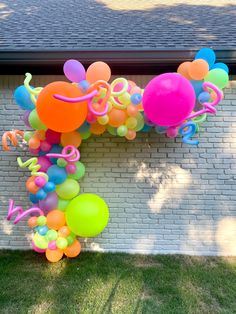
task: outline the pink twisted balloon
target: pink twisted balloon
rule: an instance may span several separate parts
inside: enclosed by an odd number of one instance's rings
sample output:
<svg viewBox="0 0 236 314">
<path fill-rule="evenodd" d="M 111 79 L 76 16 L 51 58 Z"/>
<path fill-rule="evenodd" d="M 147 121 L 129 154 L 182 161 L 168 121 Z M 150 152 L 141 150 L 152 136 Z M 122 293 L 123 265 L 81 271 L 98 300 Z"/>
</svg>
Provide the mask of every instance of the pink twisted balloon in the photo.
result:
<svg viewBox="0 0 236 314">
<path fill-rule="evenodd" d="M 6 216 L 7 220 L 11 220 L 11 217 L 15 214 L 17 213 L 17 215 L 14 221 L 14 224 L 16 224 L 26 216 L 31 215 L 29 214 L 35 213 L 39 215 L 44 215 L 44 213 L 41 209 L 37 207 L 33 207 L 25 211 L 24 212 L 23 208 L 19 206 L 15 207 L 14 206 L 14 201 L 10 199 L 9 201 L 9 205 L 7 217 Z"/>
<path fill-rule="evenodd" d="M 63 158 L 68 162 L 75 162 L 79 160 L 80 158 L 80 152 L 72 145 L 68 145 L 64 147 L 61 154 L 53 153 L 46 154 L 47 157 L 59 158 Z"/>
</svg>

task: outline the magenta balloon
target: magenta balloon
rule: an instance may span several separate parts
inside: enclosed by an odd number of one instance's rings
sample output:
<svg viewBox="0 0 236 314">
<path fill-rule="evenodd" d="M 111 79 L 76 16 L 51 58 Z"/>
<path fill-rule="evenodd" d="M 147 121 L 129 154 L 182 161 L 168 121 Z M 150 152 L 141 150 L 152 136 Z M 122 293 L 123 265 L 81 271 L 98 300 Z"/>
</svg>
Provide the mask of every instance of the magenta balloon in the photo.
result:
<svg viewBox="0 0 236 314">
<path fill-rule="evenodd" d="M 86 79 L 86 77 L 85 70 L 83 66 L 79 61 L 73 59 L 69 59 L 71 60 L 66 61 L 64 65 L 63 70 L 65 75 L 71 82 L 75 82 L 78 83 L 81 81 Z"/>
<path fill-rule="evenodd" d="M 58 197 L 56 193 L 54 192 L 50 193 L 48 193 L 47 197 L 44 199 L 40 201 L 39 200 L 39 205 L 40 209 L 42 209 L 45 213 L 45 214 L 49 211 L 53 209 L 56 209 L 57 207 L 58 201 Z"/>
<path fill-rule="evenodd" d="M 39 171 L 43 172 L 47 172 L 48 168 L 53 164 L 51 162 L 47 157 L 43 156 L 39 156 L 38 159 L 38 164 L 42 167 L 40 167 Z"/>
<path fill-rule="evenodd" d="M 144 91 L 143 100 L 143 106 L 146 117 L 151 121 L 156 124 L 160 126 L 174 126 L 178 125 L 186 119 L 193 110 L 195 103 L 195 93 L 193 88 L 190 82 L 185 78 L 179 74 L 175 73 L 167 73 L 158 76 L 151 80 L 146 87 Z"/>
<path fill-rule="evenodd" d="M 45 249 L 41 249 L 36 246 L 34 242 L 32 242 L 32 246 L 33 250 L 37 252 L 38 253 L 43 253 L 47 250 Z"/>
</svg>

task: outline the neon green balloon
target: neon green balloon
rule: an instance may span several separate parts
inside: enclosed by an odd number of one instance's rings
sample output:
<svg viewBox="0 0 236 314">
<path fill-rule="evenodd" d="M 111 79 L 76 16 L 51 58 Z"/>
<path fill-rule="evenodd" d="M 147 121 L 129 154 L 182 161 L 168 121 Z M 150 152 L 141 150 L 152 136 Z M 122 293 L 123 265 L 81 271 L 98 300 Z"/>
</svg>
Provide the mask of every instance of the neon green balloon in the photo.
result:
<svg viewBox="0 0 236 314">
<path fill-rule="evenodd" d="M 37 223 L 39 226 L 43 226 L 46 225 L 47 221 L 47 218 L 44 216 L 39 216 L 37 219 Z"/>
<path fill-rule="evenodd" d="M 81 138 L 84 140 L 88 139 L 91 135 L 91 132 L 88 130 L 87 132 L 81 133 L 80 134 Z"/>
<path fill-rule="evenodd" d="M 82 178 L 85 174 L 85 168 L 84 164 L 79 161 L 78 161 L 75 163 L 76 167 L 76 172 L 73 174 L 69 174 L 68 177 L 69 178 L 76 180 L 78 180 Z"/>
<path fill-rule="evenodd" d="M 42 236 L 36 232 L 33 236 L 33 241 L 36 247 L 40 248 L 41 249 L 46 249 L 48 246 L 48 242 L 47 237 L 43 236 Z"/>
<path fill-rule="evenodd" d="M 137 120 L 137 124 L 135 128 L 133 129 L 137 132 L 140 131 L 144 126 L 144 119 L 143 115 L 139 112 L 136 117 Z"/>
<path fill-rule="evenodd" d="M 24 131 L 24 139 L 27 143 L 33 135 L 34 133 L 30 131 L 26 131 L 25 133 Z"/>
<path fill-rule="evenodd" d="M 62 211 L 65 211 L 66 208 L 69 203 L 69 200 L 65 200 L 60 198 L 58 198 L 58 203 L 57 208 Z"/>
<path fill-rule="evenodd" d="M 68 245 L 68 241 L 64 238 L 62 237 L 58 237 L 57 241 L 56 239 L 56 244 L 59 249 L 63 249 L 67 247 Z"/>
<path fill-rule="evenodd" d="M 123 125 L 122 125 L 118 127 L 117 130 L 117 134 L 122 137 L 126 135 L 128 131 L 128 130 L 127 126 Z"/>
<path fill-rule="evenodd" d="M 73 198 L 79 193 L 80 189 L 80 187 L 77 181 L 73 179 L 68 178 L 61 184 L 56 186 L 56 192 L 60 198 L 67 200 L 69 200 Z"/>
<path fill-rule="evenodd" d="M 107 127 L 107 131 L 112 135 L 116 136 L 117 134 L 116 129 L 114 127 L 108 126 Z"/>
<path fill-rule="evenodd" d="M 221 89 L 225 88 L 228 84 L 229 80 L 229 76 L 228 76 L 227 72 L 222 69 L 213 69 L 208 72 L 209 73 L 205 76 L 204 81 L 206 82 L 210 82 L 212 83 Z"/>
<path fill-rule="evenodd" d="M 34 129 L 39 130 L 46 130 L 47 128 L 41 121 L 39 118 L 38 114 L 37 113 L 36 109 L 33 109 L 29 115 L 28 119 L 29 121 L 30 126 Z"/>
<path fill-rule="evenodd" d="M 133 129 L 137 126 L 137 122 L 138 123 L 136 118 L 132 117 L 129 117 L 126 121 L 126 125 L 128 129 Z"/>
<path fill-rule="evenodd" d="M 58 235 L 57 231 L 52 229 L 51 229 L 49 230 L 48 230 L 46 234 L 46 239 L 47 237 L 48 241 L 52 241 L 57 239 Z"/>
<path fill-rule="evenodd" d="M 109 219 L 109 211 L 108 207 L 106 203 L 103 199 L 98 196 L 94 194 L 82 194 L 72 200 L 67 207 L 65 212 L 67 225 L 76 235 L 83 237 L 92 237 L 96 236 L 103 231 L 107 224 Z"/>
</svg>

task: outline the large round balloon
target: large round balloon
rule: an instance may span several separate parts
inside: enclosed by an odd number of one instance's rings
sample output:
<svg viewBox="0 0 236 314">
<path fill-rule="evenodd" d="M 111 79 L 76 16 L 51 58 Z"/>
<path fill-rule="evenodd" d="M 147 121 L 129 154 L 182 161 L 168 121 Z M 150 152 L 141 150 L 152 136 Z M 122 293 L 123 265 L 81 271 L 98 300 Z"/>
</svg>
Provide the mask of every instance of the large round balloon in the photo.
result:
<svg viewBox="0 0 236 314">
<path fill-rule="evenodd" d="M 72 200 L 67 207 L 65 212 L 66 216 L 66 221 L 68 226 L 72 232 L 79 236 L 84 237 L 92 237 L 96 236 L 103 231 L 106 226 L 108 222 L 109 216 L 109 210 L 107 205 L 103 199 L 98 196 L 94 194 L 82 194 Z"/>
<path fill-rule="evenodd" d="M 179 124 L 186 119 L 193 109 L 195 104 L 195 93 L 193 88 L 190 82 L 185 78 L 179 74 L 175 73 L 168 73 L 157 76 L 149 82 L 144 91 L 143 100 L 143 106 L 146 117 L 151 121 L 156 124 L 160 126 L 174 126 Z"/>
<path fill-rule="evenodd" d="M 40 93 L 37 100 L 36 107 L 37 112 L 40 119 L 47 127 L 57 132 L 70 132 L 80 127 L 84 122 L 86 118 L 88 110 L 86 101 L 74 103 L 70 103 L 56 99 L 53 95 L 57 94 L 71 98 L 79 97 L 83 95 L 81 91 L 75 86 L 71 84 L 66 82 L 61 82 L 59 81 L 48 84 Z"/>
</svg>

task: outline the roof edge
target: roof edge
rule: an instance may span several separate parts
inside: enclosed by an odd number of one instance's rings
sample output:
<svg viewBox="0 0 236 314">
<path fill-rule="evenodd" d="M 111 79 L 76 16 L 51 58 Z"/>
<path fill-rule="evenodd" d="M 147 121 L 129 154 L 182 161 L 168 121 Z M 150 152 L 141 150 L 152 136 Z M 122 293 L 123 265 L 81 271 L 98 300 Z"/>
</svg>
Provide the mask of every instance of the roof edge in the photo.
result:
<svg viewBox="0 0 236 314">
<path fill-rule="evenodd" d="M 126 50 L 121 49 L 113 50 L 114 49 L 106 50 L 80 50 L 41 50 L 7 51 L 0 51 L 0 58 L 1 74 L 9 75 L 14 74 L 23 74 L 27 71 L 37 74 L 62 74 L 62 67 L 64 62 L 68 59 L 76 59 L 83 63 L 86 67 L 94 61 L 100 60 L 108 63 L 112 69 L 112 73 L 116 75 L 123 74 L 143 74 L 147 75 L 157 74 L 169 71 L 175 71 L 180 63 L 184 61 L 192 61 L 198 49 L 172 49 L 144 50 L 146 49 Z M 229 66 L 231 74 L 236 74 L 236 49 L 215 49 L 218 62 L 224 62 Z"/>
</svg>

